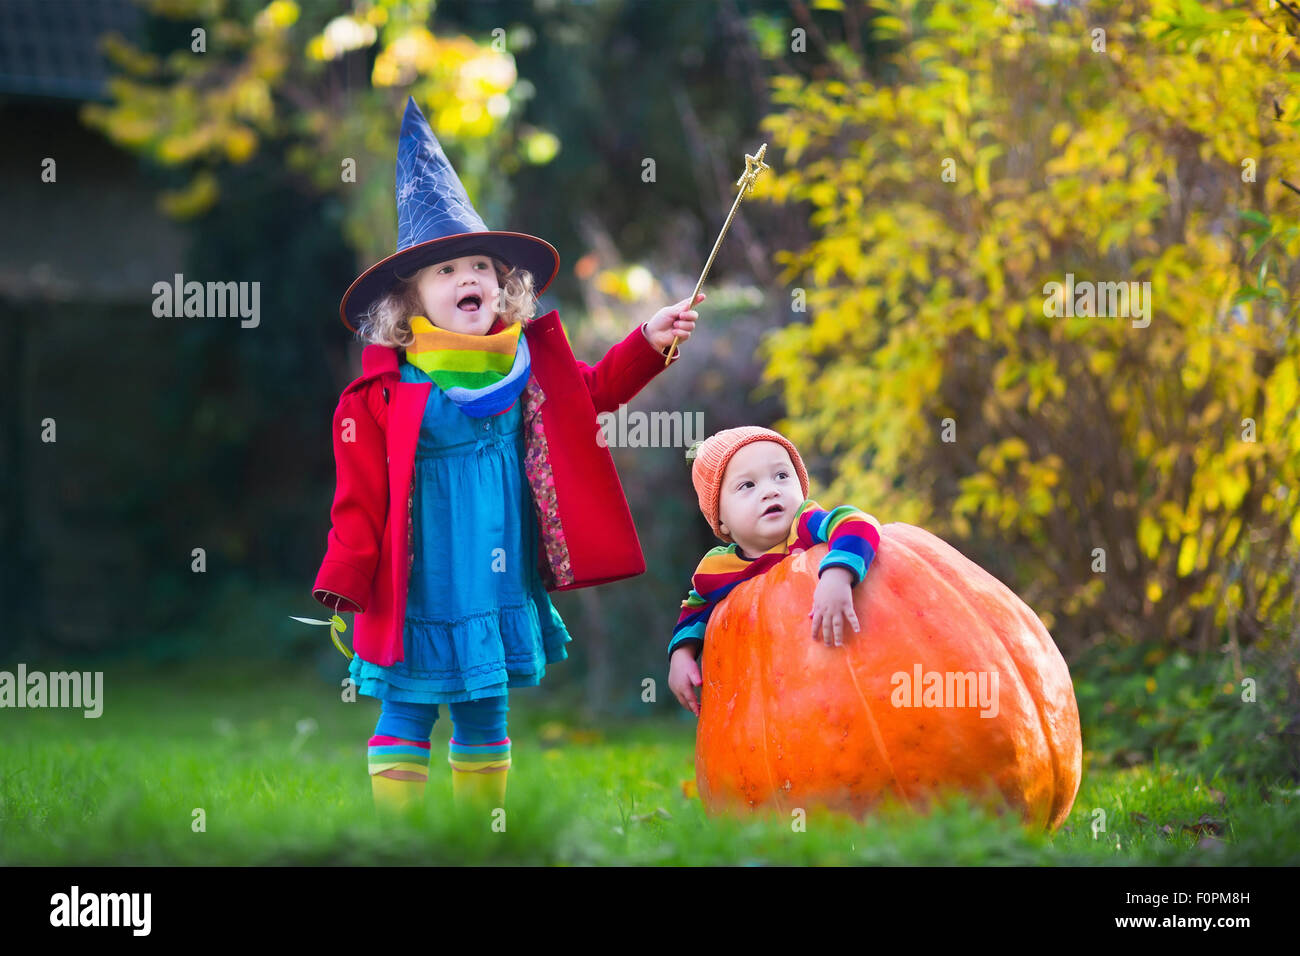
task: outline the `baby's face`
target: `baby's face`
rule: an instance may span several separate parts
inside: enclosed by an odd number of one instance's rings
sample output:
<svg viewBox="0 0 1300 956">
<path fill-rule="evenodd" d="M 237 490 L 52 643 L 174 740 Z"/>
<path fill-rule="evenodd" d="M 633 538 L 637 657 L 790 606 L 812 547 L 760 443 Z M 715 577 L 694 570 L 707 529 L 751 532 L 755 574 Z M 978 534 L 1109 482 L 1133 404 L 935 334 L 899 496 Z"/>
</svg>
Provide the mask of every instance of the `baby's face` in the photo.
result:
<svg viewBox="0 0 1300 956">
<path fill-rule="evenodd" d="M 469 334 L 486 334 L 495 319 L 500 289 L 495 268 L 490 257 L 482 254 L 447 260 L 424 268 L 416 275 L 416 286 L 425 314 L 433 324 L 445 330 Z M 477 296 L 478 303 L 476 307 L 470 296 Z M 467 299 L 464 309 L 458 304 Z"/>
<path fill-rule="evenodd" d="M 721 527 L 740 547 L 747 557 L 755 557 L 784 541 L 789 533 L 795 513 L 803 498 L 798 475 L 784 446 L 774 441 L 755 441 L 740 448 L 729 460 L 720 490 L 719 515 Z"/>
</svg>

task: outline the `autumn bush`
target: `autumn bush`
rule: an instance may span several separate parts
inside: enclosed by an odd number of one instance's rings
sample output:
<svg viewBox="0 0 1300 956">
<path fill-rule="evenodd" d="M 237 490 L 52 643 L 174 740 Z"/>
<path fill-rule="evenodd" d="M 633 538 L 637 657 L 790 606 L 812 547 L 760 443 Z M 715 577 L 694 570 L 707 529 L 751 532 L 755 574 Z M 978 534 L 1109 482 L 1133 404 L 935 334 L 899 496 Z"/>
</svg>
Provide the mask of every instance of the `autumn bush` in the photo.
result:
<svg viewBox="0 0 1300 956">
<path fill-rule="evenodd" d="M 871 26 L 890 41 L 891 54 L 858 73 L 776 79 L 778 110 L 763 121 L 775 149 L 774 175 L 760 180 L 755 197 L 779 204 L 805 202 L 816 239 L 779 255 L 807 315 L 767 339 L 766 374 L 788 402 L 788 434 L 833 481 L 825 496 L 950 536 L 973 558 L 1007 581 L 1037 610 L 1068 654 L 1101 640 L 1159 641 L 1191 651 L 1247 647 L 1294 643 L 1300 558 L 1300 336 L 1297 331 L 1300 98 L 1295 97 L 1297 18 L 1279 5 L 1180 2 L 1088 4 L 1084 10 L 982 2 L 955 4 L 888 0 Z M 1053 307 L 1050 284 L 1112 283 L 1149 289 L 1149 313 L 1089 314 L 1082 298 L 1071 315 Z"/>
</svg>

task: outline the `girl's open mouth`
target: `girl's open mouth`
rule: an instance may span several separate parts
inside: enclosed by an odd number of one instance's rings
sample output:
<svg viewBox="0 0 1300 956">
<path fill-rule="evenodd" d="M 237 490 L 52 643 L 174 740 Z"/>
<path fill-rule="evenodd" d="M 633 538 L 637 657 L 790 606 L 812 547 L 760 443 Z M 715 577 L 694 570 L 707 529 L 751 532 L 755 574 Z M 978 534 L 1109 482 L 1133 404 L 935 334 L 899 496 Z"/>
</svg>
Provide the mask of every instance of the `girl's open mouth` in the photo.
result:
<svg viewBox="0 0 1300 956">
<path fill-rule="evenodd" d="M 468 312 L 475 312 L 479 311 L 481 304 L 481 298 L 476 294 L 471 294 L 458 301 L 457 305 L 460 310 Z"/>
<path fill-rule="evenodd" d="M 766 517 L 773 514 L 779 514 L 783 512 L 783 505 L 775 504 L 768 507 L 769 508 L 763 512 L 762 517 Z"/>
</svg>

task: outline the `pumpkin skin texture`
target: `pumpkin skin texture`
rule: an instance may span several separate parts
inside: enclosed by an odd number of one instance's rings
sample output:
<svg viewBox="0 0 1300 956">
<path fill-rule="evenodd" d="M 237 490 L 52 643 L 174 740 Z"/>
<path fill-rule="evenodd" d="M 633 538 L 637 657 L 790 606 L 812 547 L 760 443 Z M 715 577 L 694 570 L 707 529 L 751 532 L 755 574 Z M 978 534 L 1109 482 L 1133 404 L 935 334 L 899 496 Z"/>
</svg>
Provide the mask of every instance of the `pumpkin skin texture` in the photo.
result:
<svg viewBox="0 0 1300 956">
<path fill-rule="evenodd" d="M 902 523 L 883 524 L 880 547 L 863 581 L 852 590 L 860 631 L 846 627 L 842 647 L 812 639 L 809 614 L 825 544 L 792 554 L 764 574 L 735 588 L 712 612 L 705 636 L 695 782 L 708 812 L 776 810 L 788 817 L 794 808 L 820 807 L 861 817 L 884 800 L 922 807 L 947 790 L 1017 811 L 1031 827 L 1055 829 L 1067 818 L 1080 785 L 1082 749 L 1077 705 L 1067 665 L 1039 618 L 1007 586 L 928 531 Z M 904 693 L 898 673 L 914 678 L 919 664 L 921 673 L 997 672 L 996 715 L 982 716 L 978 701 L 961 706 L 894 706 Z"/>
</svg>

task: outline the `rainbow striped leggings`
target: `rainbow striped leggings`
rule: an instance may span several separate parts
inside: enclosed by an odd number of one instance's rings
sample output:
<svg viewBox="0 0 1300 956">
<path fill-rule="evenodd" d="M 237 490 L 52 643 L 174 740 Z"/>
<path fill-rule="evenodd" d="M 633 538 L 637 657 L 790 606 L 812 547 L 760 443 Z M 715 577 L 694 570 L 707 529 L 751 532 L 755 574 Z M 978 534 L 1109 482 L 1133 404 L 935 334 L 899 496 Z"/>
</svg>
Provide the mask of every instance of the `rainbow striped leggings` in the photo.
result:
<svg viewBox="0 0 1300 956">
<path fill-rule="evenodd" d="M 438 704 L 383 700 L 381 712 L 368 748 L 369 772 L 373 775 L 384 771 L 400 779 L 426 780 L 430 761 L 432 729 L 438 718 Z M 465 702 L 452 702 L 447 704 L 452 724 L 448 761 L 455 770 L 483 772 L 507 769 L 510 764 L 510 741 L 507 735 L 506 717 L 508 710 L 507 698 L 503 695 Z"/>
</svg>

